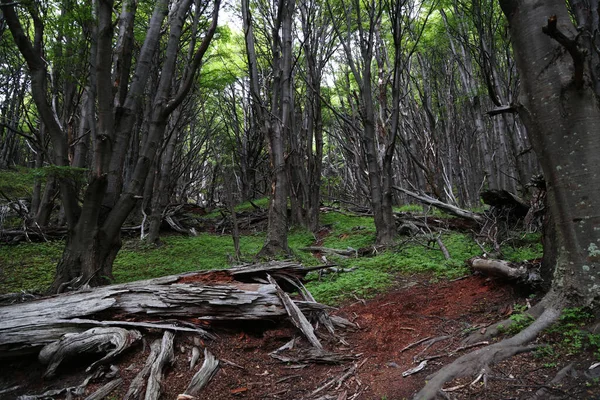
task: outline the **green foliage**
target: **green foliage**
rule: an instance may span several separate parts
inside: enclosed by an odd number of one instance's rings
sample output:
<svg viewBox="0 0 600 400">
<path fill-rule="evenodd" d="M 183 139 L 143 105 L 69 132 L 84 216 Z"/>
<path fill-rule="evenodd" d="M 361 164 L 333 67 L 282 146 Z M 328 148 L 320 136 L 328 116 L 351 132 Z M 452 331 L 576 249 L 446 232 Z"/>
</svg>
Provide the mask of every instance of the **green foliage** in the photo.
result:
<svg viewBox="0 0 600 400">
<path fill-rule="evenodd" d="M 541 233 L 528 233 L 510 241 L 509 244 L 502 247 L 502 251 L 505 259 L 512 262 L 521 262 L 525 260 L 529 260 L 541 258 L 543 254 L 543 248 L 541 240 Z"/>
<path fill-rule="evenodd" d="M 456 233 L 442 235 L 442 240 L 452 259 L 445 260 L 442 252 L 438 249 L 437 245 L 430 241 L 428 246 L 427 241 L 432 238 L 422 237 L 422 244 L 410 242 L 399 247 L 399 255 L 403 256 L 395 266 L 396 269 L 403 272 L 433 272 L 440 276 L 451 278 L 466 274 L 468 271 L 463 261 L 480 254 L 481 251 L 474 241 L 468 235 Z"/>
<path fill-rule="evenodd" d="M 545 346 L 537 350 L 535 354 L 536 357 L 549 359 L 548 363 L 543 365 L 548 368 L 557 366 L 560 355 L 572 355 L 580 353 L 587 350 L 593 351 L 596 358 L 600 360 L 600 334 L 592 334 L 585 330 L 585 326 L 594 321 L 594 314 L 587 308 L 579 307 L 564 309 L 558 322 L 546 331 L 547 334 L 554 337 L 552 346 Z"/>
<path fill-rule="evenodd" d="M 331 212 L 321 215 L 321 225 L 331 227 L 332 231 L 324 240 L 323 245 L 324 247 L 345 249 L 349 247 L 357 249 L 373 245 L 375 240 L 375 229 L 373 219 L 368 217 L 360 217 L 334 212 Z"/>
<path fill-rule="evenodd" d="M 521 331 L 530 325 L 534 321 L 534 317 L 529 314 L 521 312 L 518 312 L 510 316 L 510 318 L 514 323 L 508 327 L 507 332 L 509 334 L 515 334 Z"/>
<path fill-rule="evenodd" d="M 564 352 L 568 354 L 576 354 L 582 351 L 586 348 L 591 347 L 595 352 L 598 358 L 599 354 L 600 335 L 591 334 L 583 329 L 587 324 L 594 320 L 594 315 L 589 309 L 582 307 L 576 307 L 564 309 L 558 322 L 547 331 L 551 334 L 560 336 L 557 346 Z"/>
</svg>

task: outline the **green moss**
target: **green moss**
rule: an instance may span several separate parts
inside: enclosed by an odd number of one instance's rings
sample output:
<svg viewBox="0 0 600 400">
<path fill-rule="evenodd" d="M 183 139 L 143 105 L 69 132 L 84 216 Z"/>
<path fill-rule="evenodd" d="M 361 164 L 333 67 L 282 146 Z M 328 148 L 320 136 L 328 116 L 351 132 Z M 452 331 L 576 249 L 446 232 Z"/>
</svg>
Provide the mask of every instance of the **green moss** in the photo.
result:
<svg viewBox="0 0 600 400">
<path fill-rule="evenodd" d="M 314 274 L 311 280 L 306 285 L 317 301 L 327 304 L 336 305 L 344 300 L 356 297 L 361 298 L 368 298 L 382 291 L 391 286 L 393 282 L 391 276 L 386 272 L 370 269 L 359 269 L 349 273 L 337 274 L 329 276 L 319 281 Z"/>
<path fill-rule="evenodd" d="M 51 283 L 55 273 L 57 264 L 62 254 L 63 246 L 63 242 L 51 242 L 47 243 L 33 243 L 4 246 L 0 246 L 0 293 L 6 293 L 15 292 L 23 290 L 42 291 L 46 289 Z"/>
<path fill-rule="evenodd" d="M 221 269 L 231 266 L 230 259 L 235 253 L 231 236 L 227 235 L 215 235 L 203 233 L 195 237 L 188 237 L 172 236 L 163 238 L 164 245 L 159 248 L 142 243 L 137 240 L 127 241 L 115 260 L 113 271 L 116 283 L 127 282 L 198 270 Z M 240 248 L 243 258 L 249 259 L 260 250 L 264 241 L 264 235 L 248 235 L 240 238 Z"/>
</svg>

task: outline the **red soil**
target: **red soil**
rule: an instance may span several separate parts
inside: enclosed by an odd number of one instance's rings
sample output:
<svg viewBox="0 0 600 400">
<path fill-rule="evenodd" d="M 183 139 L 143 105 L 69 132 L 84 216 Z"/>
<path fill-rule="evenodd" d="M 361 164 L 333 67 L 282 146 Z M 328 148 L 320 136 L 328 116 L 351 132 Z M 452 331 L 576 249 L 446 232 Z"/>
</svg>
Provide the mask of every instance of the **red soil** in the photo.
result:
<svg viewBox="0 0 600 400">
<path fill-rule="evenodd" d="M 434 283 L 422 276 L 398 282 L 396 289 L 368 301 L 358 301 L 341 307 L 337 313 L 358 324 L 360 329 L 342 334 L 348 345 L 340 343 L 323 335 L 322 340 L 329 351 L 357 355 L 356 361 L 338 365 L 301 365 L 281 363 L 268 354 L 299 334 L 294 328 L 270 323 L 238 325 L 222 328 L 216 341 L 204 342 L 190 336 L 176 335 L 176 362 L 166 375 L 163 399 L 174 399 L 183 392 L 198 367 L 189 371 L 189 359 L 192 346 L 206 346 L 221 362 L 221 369 L 201 394 L 202 399 L 314 399 L 327 395 L 332 399 L 409 399 L 424 385 L 426 377 L 469 350 L 458 350 L 461 340 L 470 332 L 507 317 L 516 302 L 524 303 L 510 286 L 477 275 L 460 280 Z M 591 364 L 584 353 L 570 360 L 561 358 L 555 367 L 544 367 L 544 360 L 538 360 L 531 354 L 522 354 L 493 367 L 494 375 L 490 375 L 485 387 L 481 383 L 469 385 L 473 377 L 449 383 L 446 387 L 468 384 L 463 388 L 449 393 L 453 399 L 493 399 L 526 398 L 547 384 L 566 361 L 574 361 L 580 372 Z M 41 380 L 42 366 L 27 360 L 0 367 L 0 389 L 19 384 L 23 387 L 6 398 L 16 398 L 15 393 L 40 393 L 51 387 L 64 387 L 82 382 L 84 366 L 61 367 L 59 378 L 48 382 Z M 119 360 L 120 374 L 126 382 L 114 398 L 121 398 L 133 378 L 142 367 L 148 354 L 147 345 L 145 350 L 131 352 Z M 588 387 L 580 381 L 571 381 L 550 393 L 558 398 L 573 399 L 598 398 L 598 388 Z M 423 358 L 440 356 L 431 360 L 423 371 L 403 378 L 403 372 L 416 366 Z M 357 372 L 319 392 L 314 392 L 333 378 L 340 378 L 351 366 L 356 366 Z M 306 349 L 309 345 L 300 338 L 298 347 Z M 99 382 L 89 386 L 89 392 L 104 383 Z M 435 343 L 426 342 L 426 338 L 437 339 Z"/>
</svg>

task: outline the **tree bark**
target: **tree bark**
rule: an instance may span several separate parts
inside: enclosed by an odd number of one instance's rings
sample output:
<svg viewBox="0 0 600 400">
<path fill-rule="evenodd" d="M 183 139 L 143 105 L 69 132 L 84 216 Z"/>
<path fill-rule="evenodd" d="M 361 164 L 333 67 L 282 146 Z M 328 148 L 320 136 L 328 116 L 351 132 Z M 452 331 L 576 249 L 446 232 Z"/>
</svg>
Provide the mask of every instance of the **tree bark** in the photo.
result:
<svg viewBox="0 0 600 400">
<path fill-rule="evenodd" d="M 595 157 L 600 150 L 600 140 L 597 134 L 597 128 L 600 124 L 600 109 L 595 89 L 594 74 L 586 60 L 586 54 L 576 42 L 588 43 L 590 39 L 586 35 L 576 40 L 577 34 L 563 1 L 554 0 L 542 2 L 524 2 L 500 1 L 502 9 L 509 21 L 517 65 L 520 73 L 521 87 L 518 110 L 527 128 L 529 136 L 540 161 L 548 187 L 550 211 L 556 227 L 556 240 L 548 243 L 556 247 L 545 251 L 557 251 L 553 285 L 553 290 L 566 295 L 573 304 L 589 305 L 600 296 L 598 281 L 600 271 L 600 229 L 600 204 L 596 200 L 600 193 L 600 175 Z"/>
</svg>

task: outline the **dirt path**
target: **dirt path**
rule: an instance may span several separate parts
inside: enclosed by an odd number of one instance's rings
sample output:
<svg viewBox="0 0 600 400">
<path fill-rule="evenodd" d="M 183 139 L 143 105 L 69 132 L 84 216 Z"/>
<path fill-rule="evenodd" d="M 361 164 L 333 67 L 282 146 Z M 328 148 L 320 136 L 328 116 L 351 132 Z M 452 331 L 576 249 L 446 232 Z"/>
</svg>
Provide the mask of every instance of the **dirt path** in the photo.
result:
<svg viewBox="0 0 600 400">
<path fill-rule="evenodd" d="M 359 301 L 343 306 L 337 313 L 356 323 L 362 328 L 344 335 L 347 344 L 329 342 L 326 347 L 341 353 L 358 355 L 356 361 L 337 365 L 298 365 L 294 363 L 282 363 L 268 354 L 298 335 L 292 327 L 277 327 L 268 323 L 252 324 L 222 332 L 219 339 L 211 343 L 199 343 L 191 337 L 179 336 L 176 342 L 177 358 L 166 379 L 164 399 L 174 399 L 184 391 L 193 374 L 189 369 L 189 357 L 192 345 L 205 345 L 222 361 L 220 370 L 202 394 L 203 399 L 318 399 L 409 399 L 422 387 L 426 377 L 468 350 L 458 350 L 461 339 L 474 329 L 480 329 L 509 315 L 515 303 L 524 302 L 511 287 L 477 275 L 456 281 L 433 283 L 424 276 L 399 281 L 395 289 L 368 301 Z M 488 378 L 486 388 L 480 382 L 449 393 L 450 398 L 496 399 L 525 398 L 541 388 L 555 375 L 561 365 L 549 366 L 527 353 L 497 366 Z M 86 360 L 59 371 L 61 379 L 46 383 L 40 378 L 43 370 L 39 364 L 25 360 L 0 367 L 0 389 L 17 384 L 22 388 L 0 398 L 15 398 L 16 393 L 40 393 L 51 387 L 65 387 L 80 382 Z M 114 392 L 111 398 L 121 398 L 131 380 L 142 367 L 148 352 L 147 348 L 125 356 L 120 363 L 120 375 L 126 380 L 120 392 Z M 600 398 L 597 388 L 576 381 L 551 393 L 557 398 Z M 406 377 L 401 374 L 428 358 L 432 358 L 422 371 Z M 587 355 L 581 354 L 572 360 L 583 370 Z M 453 382 L 448 387 L 471 382 Z M 333 384 L 316 392 L 333 379 Z M 299 337 L 298 347 L 306 346 Z"/>
</svg>

